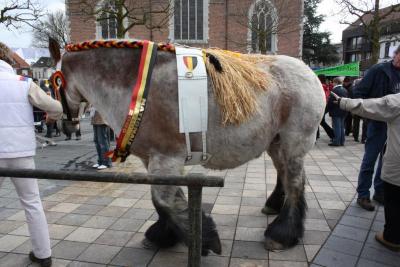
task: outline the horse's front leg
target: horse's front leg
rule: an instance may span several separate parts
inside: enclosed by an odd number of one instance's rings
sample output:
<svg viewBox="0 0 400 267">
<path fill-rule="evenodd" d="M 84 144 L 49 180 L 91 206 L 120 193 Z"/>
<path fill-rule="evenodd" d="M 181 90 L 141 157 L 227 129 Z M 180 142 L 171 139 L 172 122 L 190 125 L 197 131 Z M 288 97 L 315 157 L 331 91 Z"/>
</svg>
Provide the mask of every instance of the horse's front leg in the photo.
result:
<svg viewBox="0 0 400 267">
<path fill-rule="evenodd" d="M 303 157 L 298 157 L 296 158 L 291 158 L 287 161 L 286 168 L 286 176 L 283 181 L 283 185 L 285 193 L 285 198 L 283 206 L 278 216 L 268 227 L 265 232 L 266 241 L 265 246 L 267 250 L 279 250 L 288 248 L 296 245 L 304 233 L 304 221 L 306 209 L 307 207 L 304 195 L 304 187 L 305 179 Z"/>
<path fill-rule="evenodd" d="M 159 217 L 158 221 L 151 226 L 145 233 L 146 239 L 151 242 L 160 247 L 170 247 L 181 241 L 188 244 L 189 234 L 189 225 L 188 204 L 182 189 L 178 186 L 156 185 L 151 186 L 152 200 Z M 148 169 L 149 173 L 160 175 L 179 175 L 183 169 L 184 163 L 184 158 L 179 158 L 169 157 L 162 155 L 155 155 L 150 158 Z M 202 230 L 203 228 L 203 255 L 207 255 L 209 250 L 219 254 L 221 253 L 221 245 L 215 224 L 212 219 L 203 213 Z"/>
</svg>

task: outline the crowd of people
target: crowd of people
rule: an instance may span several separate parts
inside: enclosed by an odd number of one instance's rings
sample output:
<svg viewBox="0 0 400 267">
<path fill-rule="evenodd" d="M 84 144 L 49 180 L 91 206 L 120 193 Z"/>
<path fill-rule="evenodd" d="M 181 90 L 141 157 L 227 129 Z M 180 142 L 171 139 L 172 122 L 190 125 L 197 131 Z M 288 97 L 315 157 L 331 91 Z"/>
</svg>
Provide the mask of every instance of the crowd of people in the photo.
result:
<svg viewBox="0 0 400 267">
<path fill-rule="evenodd" d="M 349 133 L 351 128 L 353 129 L 353 138 L 358 141 L 358 131 L 360 118 L 363 118 L 363 131 L 365 150 L 359 172 L 357 190 L 357 204 L 362 208 L 368 211 L 375 211 L 375 206 L 370 197 L 372 183 L 374 187 L 373 200 L 384 206 L 385 216 L 385 222 L 384 231 L 375 236 L 376 240 L 391 250 L 400 251 L 400 231 L 398 227 L 400 223 L 400 100 L 400 45 L 394 53 L 393 60 L 385 63 L 376 64 L 368 70 L 363 78 L 358 80 L 353 85 L 348 78 L 342 80 L 339 76 L 333 79 L 333 86 L 329 87 L 324 76 L 320 77 L 327 99 L 327 112 L 332 118 L 333 131 L 323 118 L 321 124 L 332 141 L 329 145 L 334 146 L 344 146 L 345 135 Z M 349 126 L 352 121 L 353 127 Z"/>
</svg>

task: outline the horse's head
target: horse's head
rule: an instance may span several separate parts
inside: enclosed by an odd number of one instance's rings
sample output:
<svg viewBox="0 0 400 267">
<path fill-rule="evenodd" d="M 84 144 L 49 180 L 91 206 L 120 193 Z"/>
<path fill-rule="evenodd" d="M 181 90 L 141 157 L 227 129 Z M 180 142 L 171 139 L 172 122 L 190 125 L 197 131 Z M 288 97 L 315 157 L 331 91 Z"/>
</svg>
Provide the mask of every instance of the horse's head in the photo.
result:
<svg viewBox="0 0 400 267">
<path fill-rule="evenodd" d="M 80 103 L 85 101 L 74 85 L 71 71 L 64 67 L 63 60 L 63 55 L 61 54 L 60 47 L 57 41 L 50 37 L 49 40 L 49 50 L 52 58 L 57 67 L 57 71 L 53 74 L 51 78 L 52 84 L 54 88 L 57 99 L 62 103 L 64 114 L 62 131 L 66 134 L 70 134 L 76 132 L 79 128 L 79 118 L 78 118 Z"/>
</svg>

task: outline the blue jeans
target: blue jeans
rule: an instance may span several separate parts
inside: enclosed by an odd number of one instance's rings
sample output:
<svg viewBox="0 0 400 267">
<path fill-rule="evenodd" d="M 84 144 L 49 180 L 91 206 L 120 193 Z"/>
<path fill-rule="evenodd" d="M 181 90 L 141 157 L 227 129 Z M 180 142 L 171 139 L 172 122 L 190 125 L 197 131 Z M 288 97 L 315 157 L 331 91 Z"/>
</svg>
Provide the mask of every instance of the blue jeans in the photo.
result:
<svg viewBox="0 0 400 267">
<path fill-rule="evenodd" d="M 344 145 L 345 139 L 345 117 L 343 117 L 333 116 L 332 119 L 333 129 L 334 133 L 333 144 L 336 145 Z"/>
<path fill-rule="evenodd" d="M 110 147 L 109 128 L 107 125 L 93 125 L 94 135 L 94 141 L 95 143 L 98 156 L 98 164 L 101 165 L 105 165 L 111 167 L 111 159 L 107 157 L 106 156 L 105 154 L 109 151 Z"/>
<path fill-rule="evenodd" d="M 374 173 L 375 165 L 379 155 L 380 155 L 379 160 L 374 179 L 374 183 L 375 193 L 379 194 L 383 193 L 382 186 L 381 174 L 382 162 L 382 154 L 384 146 L 386 142 L 387 136 L 387 128 L 386 123 L 374 121 L 370 121 L 368 125 L 367 132 L 367 138 L 365 146 L 365 151 L 363 159 L 361 164 L 360 171 L 358 178 L 358 185 L 357 190 L 359 198 L 370 198 L 370 194 L 369 190 L 372 184 L 372 178 Z"/>
</svg>

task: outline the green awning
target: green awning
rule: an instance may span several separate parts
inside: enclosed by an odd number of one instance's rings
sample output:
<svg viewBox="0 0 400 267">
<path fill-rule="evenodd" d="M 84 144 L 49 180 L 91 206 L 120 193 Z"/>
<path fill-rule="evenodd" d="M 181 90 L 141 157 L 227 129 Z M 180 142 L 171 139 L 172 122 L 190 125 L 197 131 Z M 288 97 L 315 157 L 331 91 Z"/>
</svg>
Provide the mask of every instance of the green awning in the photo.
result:
<svg viewBox="0 0 400 267">
<path fill-rule="evenodd" d="M 356 62 L 352 63 L 342 65 L 326 68 L 325 68 L 313 71 L 318 75 L 322 74 L 326 76 L 342 76 L 359 77 L 360 75 L 359 66 L 359 62 Z"/>
</svg>

